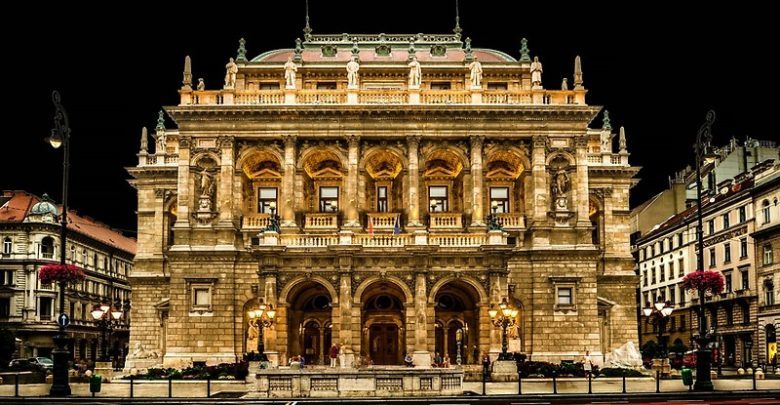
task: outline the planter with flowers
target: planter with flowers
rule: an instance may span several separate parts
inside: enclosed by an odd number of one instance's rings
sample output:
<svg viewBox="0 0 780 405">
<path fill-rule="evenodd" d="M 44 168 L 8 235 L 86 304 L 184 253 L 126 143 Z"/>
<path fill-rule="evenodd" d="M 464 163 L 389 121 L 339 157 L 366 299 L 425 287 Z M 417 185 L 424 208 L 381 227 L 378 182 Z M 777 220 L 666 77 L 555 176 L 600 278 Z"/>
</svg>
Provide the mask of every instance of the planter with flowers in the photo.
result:
<svg viewBox="0 0 780 405">
<path fill-rule="evenodd" d="M 49 264 L 43 266 L 39 269 L 38 276 L 39 280 L 44 284 L 58 283 L 62 282 L 69 283 L 75 283 L 81 281 L 86 277 L 82 269 L 74 265 L 68 264 L 64 265 L 60 264 Z"/>
<path fill-rule="evenodd" d="M 683 288 L 690 291 L 699 291 L 700 289 L 704 291 L 705 295 L 713 295 L 721 293 L 724 288 L 724 278 L 720 272 L 712 271 L 694 271 L 694 272 L 687 274 L 683 279 L 681 286 Z"/>
</svg>

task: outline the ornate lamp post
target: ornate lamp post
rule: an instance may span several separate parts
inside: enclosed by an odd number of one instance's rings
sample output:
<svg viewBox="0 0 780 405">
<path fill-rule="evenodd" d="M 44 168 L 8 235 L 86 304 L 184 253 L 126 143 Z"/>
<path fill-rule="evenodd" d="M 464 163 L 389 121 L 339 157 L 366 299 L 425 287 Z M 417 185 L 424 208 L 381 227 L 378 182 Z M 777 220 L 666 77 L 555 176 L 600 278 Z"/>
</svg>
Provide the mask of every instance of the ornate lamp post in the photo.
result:
<svg viewBox="0 0 780 405">
<path fill-rule="evenodd" d="M 516 326 L 516 318 L 518 310 L 510 306 L 505 297 L 499 305 L 500 310 L 492 309 L 489 310 L 489 315 L 494 326 L 502 329 L 502 352 L 498 360 L 512 360 L 508 357 L 507 350 L 508 346 L 507 335 L 507 328 Z"/>
<path fill-rule="evenodd" d="M 110 304 L 105 302 L 95 307 L 91 314 L 97 325 L 101 330 L 101 361 L 104 362 L 110 361 L 108 354 L 107 348 L 109 344 L 111 333 L 115 326 L 118 326 L 123 314 L 119 309 L 112 308 Z M 108 339 L 105 337 L 108 333 Z"/>
<path fill-rule="evenodd" d="M 276 202 L 271 201 L 268 206 L 271 211 L 269 222 L 268 226 L 267 226 L 266 230 L 275 232 L 280 233 L 279 221 L 279 217 L 276 213 Z"/>
<path fill-rule="evenodd" d="M 267 306 L 261 301 L 259 307 L 260 309 L 248 311 L 248 315 L 250 324 L 258 328 L 258 341 L 257 350 L 262 360 L 265 360 L 264 349 L 264 328 L 268 328 L 272 326 L 276 312 L 271 303 Z"/>
<path fill-rule="evenodd" d="M 705 156 L 712 138 L 711 127 L 715 119 L 715 111 L 709 110 L 706 116 L 705 122 L 698 131 L 695 145 L 696 161 L 697 223 L 696 233 L 697 237 L 697 271 L 704 272 L 703 223 L 701 201 L 701 163 Z M 713 386 L 710 375 L 711 363 L 711 353 L 708 347 L 709 336 L 705 326 L 704 298 L 705 292 L 702 286 L 698 290 L 699 303 L 698 308 L 698 334 L 693 338 L 697 341 L 696 362 L 696 379 L 693 390 L 700 391 L 713 391 Z"/>
<path fill-rule="evenodd" d="M 497 216 L 498 203 L 499 202 L 495 200 L 491 202 L 491 209 L 492 213 L 489 216 L 488 220 L 488 224 L 489 230 L 502 230 L 503 228 Z"/>
<path fill-rule="evenodd" d="M 62 146 L 63 150 L 62 203 L 60 238 L 60 265 L 65 269 L 66 263 L 67 219 L 68 205 L 69 142 L 70 138 L 70 130 L 68 117 L 61 103 L 61 96 L 55 89 L 52 93 L 52 100 L 55 107 L 54 127 L 51 131 L 51 136 L 46 140 L 56 149 Z M 50 396 L 67 396 L 71 394 L 68 378 L 68 362 L 70 355 L 67 346 L 70 340 L 65 333 L 65 329 L 69 323 L 69 319 L 65 311 L 65 297 L 66 281 L 59 281 L 59 304 L 60 314 L 57 319 L 59 327 L 58 332 L 53 339 L 57 347 L 52 351 L 53 363 L 53 381 L 50 391 Z"/>
<path fill-rule="evenodd" d="M 653 323 L 657 324 L 658 336 L 658 341 L 661 348 L 659 357 L 663 359 L 666 357 L 666 344 L 663 336 L 665 331 L 667 322 L 674 309 L 672 304 L 669 302 L 664 302 L 659 295 L 653 305 L 648 304 L 643 310 L 643 314 Z"/>
<path fill-rule="evenodd" d="M 467 340 L 468 332 L 468 325 L 464 320 L 464 325 L 456 331 L 457 350 L 456 357 L 456 363 L 459 367 L 463 363 L 462 350 L 462 341 Z"/>
</svg>

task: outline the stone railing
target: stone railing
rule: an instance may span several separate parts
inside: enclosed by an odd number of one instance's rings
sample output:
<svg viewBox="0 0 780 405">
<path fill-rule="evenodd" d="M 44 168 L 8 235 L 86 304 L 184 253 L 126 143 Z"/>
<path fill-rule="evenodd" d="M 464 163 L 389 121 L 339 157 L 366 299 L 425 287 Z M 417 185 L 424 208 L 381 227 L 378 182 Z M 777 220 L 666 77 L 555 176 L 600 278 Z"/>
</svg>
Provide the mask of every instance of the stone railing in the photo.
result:
<svg viewBox="0 0 780 405">
<path fill-rule="evenodd" d="M 462 213 L 430 213 L 430 222 L 429 227 L 432 229 L 463 229 L 462 220 Z"/>
<path fill-rule="evenodd" d="M 168 154 L 164 155 L 148 154 L 142 153 L 138 155 L 139 157 L 139 166 L 159 166 L 174 167 L 178 165 L 179 161 L 179 156 L 176 154 Z"/>
<path fill-rule="evenodd" d="M 393 230 L 397 221 L 399 221 L 399 228 L 400 226 L 400 213 L 367 213 L 367 220 L 370 221 L 375 231 L 376 230 Z M 366 229 L 368 229 L 368 222 L 366 225 Z"/>
<path fill-rule="evenodd" d="M 487 240 L 486 235 L 482 234 L 430 234 L 428 240 L 428 244 L 433 245 L 439 245 L 445 247 L 455 247 L 478 246 L 487 244 Z"/>
<path fill-rule="evenodd" d="M 338 227 L 338 213 L 305 213 L 305 221 L 304 228 L 307 230 L 336 230 Z"/>
<path fill-rule="evenodd" d="M 368 247 L 402 247 L 406 245 L 414 245 L 414 239 L 411 235 L 405 234 L 401 234 L 395 235 L 391 234 L 387 235 L 372 235 L 360 234 L 358 235 L 354 235 L 351 243 Z"/>
<path fill-rule="evenodd" d="M 585 105 L 584 90 L 562 90 L 442 90 L 420 89 L 336 89 L 240 90 L 225 89 L 221 90 L 180 91 L 180 105 L 286 105 L 309 104 L 378 104 L 382 105 L 395 104 L 431 104 L 448 105 L 452 104 L 495 105 L 548 105 L 552 104 L 573 105 Z"/>
<path fill-rule="evenodd" d="M 281 245 L 292 247 L 325 247 L 333 245 L 339 245 L 339 237 L 336 235 L 302 235 L 290 234 L 292 235 L 281 234 L 279 240 Z"/>
<path fill-rule="evenodd" d="M 243 221 L 243 227 L 249 229 L 263 229 L 267 228 L 270 223 L 270 214 L 253 214 L 244 217 Z"/>
<path fill-rule="evenodd" d="M 600 154 L 589 154 L 587 157 L 587 161 L 589 166 L 629 166 L 627 153 L 602 153 Z"/>
<path fill-rule="evenodd" d="M 498 220 L 502 227 L 506 229 L 521 229 L 525 228 L 525 220 L 524 216 L 520 213 L 497 213 Z"/>
</svg>

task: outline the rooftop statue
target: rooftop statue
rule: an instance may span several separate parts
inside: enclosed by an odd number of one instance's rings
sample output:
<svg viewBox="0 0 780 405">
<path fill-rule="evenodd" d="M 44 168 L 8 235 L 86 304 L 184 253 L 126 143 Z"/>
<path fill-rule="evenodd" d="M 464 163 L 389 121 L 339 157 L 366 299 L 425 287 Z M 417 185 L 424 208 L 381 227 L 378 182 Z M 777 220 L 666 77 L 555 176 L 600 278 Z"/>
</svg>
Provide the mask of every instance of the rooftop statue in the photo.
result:
<svg viewBox="0 0 780 405">
<path fill-rule="evenodd" d="M 359 64 L 354 56 L 347 64 L 346 69 L 347 70 L 348 88 L 353 89 L 358 88 L 358 78 Z"/>
<path fill-rule="evenodd" d="M 421 64 L 417 61 L 416 57 L 412 57 L 411 61 L 408 65 L 410 69 L 409 74 L 409 88 L 419 88 L 421 83 Z"/>
<path fill-rule="evenodd" d="M 475 56 L 474 60 L 468 67 L 470 71 L 470 84 L 472 89 L 481 88 L 481 83 L 483 70 L 481 64 Z"/>
<path fill-rule="evenodd" d="M 295 89 L 296 75 L 297 69 L 297 65 L 293 62 L 292 57 L 288 57 L 288 59 L 284 66 L 285 70 L 285 80 L 287 89 Z"/>
<path fill-rule="evenodd" d="M 543 69 L 542 64 L 539 60 L 538 56 L 535 56 L 533 61 L 530 67 L 532 78 L 532 87 L 542 87 L 542 75 Z"/>
<path fill-rule="evenodd" d="M 238 67 L 233 58 L 231 57 L 225 67 L 226 69 L 225 83 L 224 88 L 227 89 L 235 89 L 236 77 L 238 71 Z"/>
</svg>

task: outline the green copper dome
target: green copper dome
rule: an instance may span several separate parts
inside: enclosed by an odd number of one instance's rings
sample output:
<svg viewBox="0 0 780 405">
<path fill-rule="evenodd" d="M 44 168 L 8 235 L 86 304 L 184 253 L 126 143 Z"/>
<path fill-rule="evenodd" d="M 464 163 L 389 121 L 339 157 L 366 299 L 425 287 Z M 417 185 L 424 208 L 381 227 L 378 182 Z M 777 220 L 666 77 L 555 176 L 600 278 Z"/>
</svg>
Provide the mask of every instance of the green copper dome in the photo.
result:
<svg viewBox="0 0 780 405">
<path fill-rule="evenodd" d="M 40 215 L 51 214 L 55 216 L 58 215 L 58 211 L 56 207 L 52 202 L 52 201 L 47 194 L 44 194 L 41 201 L 37 203 L 32 206 L 30 214 L 35 215 Z"/>
</svg>

